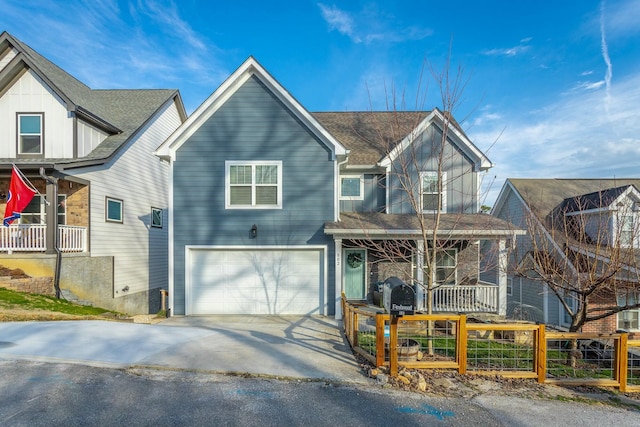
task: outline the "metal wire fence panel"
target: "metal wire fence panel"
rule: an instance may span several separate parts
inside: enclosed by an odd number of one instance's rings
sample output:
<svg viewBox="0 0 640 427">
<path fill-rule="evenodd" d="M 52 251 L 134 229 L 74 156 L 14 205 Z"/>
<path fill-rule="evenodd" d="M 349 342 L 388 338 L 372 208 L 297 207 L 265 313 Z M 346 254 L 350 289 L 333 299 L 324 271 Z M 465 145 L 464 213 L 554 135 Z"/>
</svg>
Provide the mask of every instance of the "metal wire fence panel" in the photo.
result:
<svg viewBox="0 0 640 427">
<path fill-rule="evenodd" d="M 640 391 L 640 340 L 628 340 L 627 333 L 607 334 L 555 332 L 547 331 L 544 324 L 537 325 L 529 323 L 467 323 L 465 315 L 427 315 L 421 314 L 393 317 L 380 309 L 349 303 L 343 298 L 343 322 L 346 336 L 355 352 L 361 355 L 377 367 L 388 365 L 393 376 L 398 370 L 398 365 L 410 368 L 425 369 L 457 369 L 461 374 L 468 371 L 479 374 L 501 375 L 513 378 L 532 378 L 542 382 L 558 384 L 609 386 L 620 387 L 620 391 Z"/>
<path fill-rule="evenodd" d="M 398 343 L 397 347 L 398 361 L 402 364 L 413 364 L 417 366 L 429 363 L 456 362 L 456 319 L 427 320 L 426 318 L 414 319 L 415 315 L 398 320 Z M 384 359 L 389 360 L 389 350 Z"/>
<path fill-rule="evenodd" d="M 519 325 L 499 325 L 499 329 L 494 329 L 497 325 L 489 325 L 481 327 L 474 325 L 467 325 L 467 370 L 472 372 L 479 373 L 483 371 L 492 371 L 523 372 L 534 373 L 536 368 L 535 325 L 523 330 Z"/>
<path fill-rule="evenodd" d="M 630 340 L 628 343 L 627 375 L 627 391 L 640 392 L 640 340 Z"/>
<path fill-rule="evenodd" d="M 590 380 L 601 381 L 606 380 L 617 381 L 616 335 L 606 335 L 566 334 L 559 334 L 547 334 L 546 371 L 546 378 L 557 380 Z"/>
</svg>

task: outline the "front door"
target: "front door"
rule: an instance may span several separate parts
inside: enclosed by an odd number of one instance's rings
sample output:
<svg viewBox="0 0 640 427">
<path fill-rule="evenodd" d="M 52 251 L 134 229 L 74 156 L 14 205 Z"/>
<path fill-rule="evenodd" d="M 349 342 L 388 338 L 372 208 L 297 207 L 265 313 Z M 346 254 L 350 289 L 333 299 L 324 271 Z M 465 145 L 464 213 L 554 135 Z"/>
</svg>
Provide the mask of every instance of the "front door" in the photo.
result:
<svg viewBox="0 0 640 427">
<path fill-rule="evenodd" d="M 366 263 L 366 251 L 363 249 L 345 249 L 344 254 L 344 291 L 347 299 L 351 299 L 362 300 L 366 299 L 365 283 Z"/>
</svg>

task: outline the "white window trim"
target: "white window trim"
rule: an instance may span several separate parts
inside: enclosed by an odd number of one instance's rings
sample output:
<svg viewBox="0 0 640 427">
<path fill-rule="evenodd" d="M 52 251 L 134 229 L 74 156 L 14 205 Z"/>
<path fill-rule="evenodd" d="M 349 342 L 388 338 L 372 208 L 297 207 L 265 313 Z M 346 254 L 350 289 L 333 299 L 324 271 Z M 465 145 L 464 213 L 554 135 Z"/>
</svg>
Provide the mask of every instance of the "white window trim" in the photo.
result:
<svg viewBox="0 0 640 427">
<path fill-rule="evenodd" d="M 419 188 L 420 208 L 423 213 L 437 213 L 437 210 L 423 210 L 424 203 L 423 202 L 423 197 L 424 193 L 423 188 L 424 176 L 437 176 L 437 171 L 423 171 L 419 173 Z M 442 172 L 440 179 L 442 184 L 441 201 L 442 199 L 441 213 L 446 212 L 447 193 L 446 188 L 446 172 Z M 436 194 L 434 193 L 428 193 L 431 194 Z"/>
<path fill-rule="evenodd" d="M 364 175 L 340 175 L 339 182 L 340 193 L 339 200 L 364 200 Z M 360 187 L 359 196 L 346 196 L 342 194 L 342 178 L 353 179 L 359 179 Z"/>
<path fill-rule="evenodd" d="M 44 113 L 17 113 L 17 127 L 16 131 L 17 135 L 17 154 L 21 156 L 42 156 L 44 153 Z M 27 117 L 29 116 L 35 116 L 39 117 L 40 121 L 40 133 L 38 134 L 40 138 L 40 142 L 39 146 L 40 150 L 36 153 L 25 153 L 21 151 L 22 146 L 21 141 L 23 135 L 21 131 L 20 122 L 20 117 Z M 37 134 L 23 134 L 33 136 Z"/>
<path fill-rule="evenodd" d="M 225 161 L 225 209 L 282 209 L 283 203 L 282 196 L 283 192 L 282 171 L 282 161 Z M 255 166 L 259 166 L 257 165 L 277 166 L 277 204 L 273 205 L 255 205 L 255 190 L 256 186 L 254 178 L 255 178 Z M 252 205 L 231 205 L 230 197 L 230 170 L 231 166 L 252 166 Z"/>
</svg>

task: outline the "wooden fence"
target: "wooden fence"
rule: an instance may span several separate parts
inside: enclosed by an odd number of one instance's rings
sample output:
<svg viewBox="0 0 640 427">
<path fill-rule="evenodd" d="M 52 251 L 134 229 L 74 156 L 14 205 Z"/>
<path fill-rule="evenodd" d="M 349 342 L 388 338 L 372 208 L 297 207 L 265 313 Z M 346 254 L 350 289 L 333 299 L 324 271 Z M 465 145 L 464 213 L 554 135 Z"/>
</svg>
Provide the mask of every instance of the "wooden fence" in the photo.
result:
<svg viewBox="0 0 640 427">
<path fill-rule="evenodd" d="M 628 340 L 628 333 L 602 334 L 548 332 L 543 324 L 517 323 L 469 323 L 465 314 L 409 315 L 398 317 L 383 313 L 379 308 L 351 303 L 342 298 L 344 332 L 354 351 L 377 367 L 389 366 L 391 375 L 396 375 L 400 366 L 421 369 L 454 369 L 463 374 L 469 372 L 487 375 L 499 375 L 510 378 L 530 378 L 542 383 L 565 385 L 588 385 L 618 387 L 622 391 L 640 391 L 640 340 Z"/>
</svg>

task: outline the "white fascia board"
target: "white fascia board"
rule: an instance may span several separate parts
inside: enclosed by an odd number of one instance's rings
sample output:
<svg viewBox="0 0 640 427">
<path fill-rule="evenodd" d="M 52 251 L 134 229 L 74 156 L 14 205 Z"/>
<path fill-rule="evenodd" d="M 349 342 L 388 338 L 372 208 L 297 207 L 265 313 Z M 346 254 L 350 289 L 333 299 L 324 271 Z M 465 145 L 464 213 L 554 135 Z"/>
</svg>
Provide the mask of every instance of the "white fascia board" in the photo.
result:
<svg viewBox="0 0 640 427">
<path fill-rule="evenodd" d="M 185 141 L 189 139 L 199 128 L 206 121 L 253 75 L 257 76 L 266 87 L 282 102 L 331 150 L 333 156 L 349 154 L 347 149 L 334 138 L 307 110 L 252 57 L 249 57 L 237 70 L 232 73 L 210 97 L 202 103 L 183 125 L 162 144 L 158 148 L 154 154 L 174 160 L 176 152 Z"/>
<path fill-rule="evenodd" d="M 438 122 L 444 128 L 445 116 L 436 108 L 414 129 L 382 160 L 379 162 L 380 166 L 385 167 L 389 165 L 405 150 L 411 145 L 419 135 L 422 135 L 429 126 Z M 487 170 L 494 166 L 492 162 L 454 125 L 449 121 L 448 131 L 456 137 L 452 141 L 468 156 L 474 160 L 474 166 L 477 171 Z"/>
</svg>

